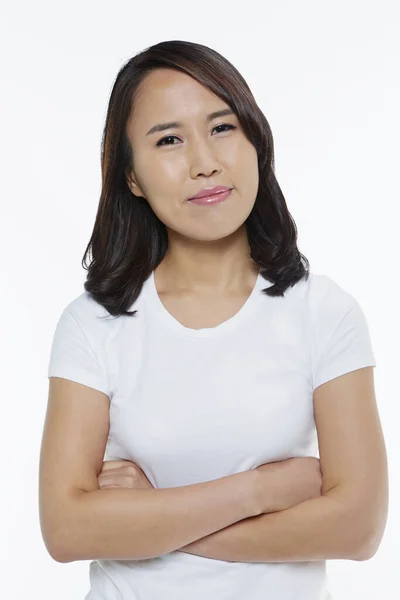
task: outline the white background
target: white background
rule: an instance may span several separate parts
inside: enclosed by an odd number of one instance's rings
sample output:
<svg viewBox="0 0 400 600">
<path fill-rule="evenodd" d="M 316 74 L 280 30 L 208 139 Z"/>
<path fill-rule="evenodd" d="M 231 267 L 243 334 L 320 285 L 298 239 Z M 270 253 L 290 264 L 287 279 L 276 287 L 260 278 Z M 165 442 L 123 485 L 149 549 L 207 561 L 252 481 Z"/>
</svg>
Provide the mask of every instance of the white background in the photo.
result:
<svg viewBox="0 0 400 600">
<path fill-rule="evenodd" d="M 1 106 L 1 280 L 2 385 L 1 570 L 2 596 L 8 600 L 34 598 L 57 600 L 83 599 L 88 590 L 88 562 L 60 564 L 50 558 L 42 541 L 38 513 L 38 470 L 41 436 L 47 401 L 47 365 L 55 323 L 65 305 L 82 292 L 85 273 L 80 263 L 93 226 L 100 193 L 100 142 L 110 90 L 121 65 L 138 51 L 165 39 L 183 39 L 209 45 L 224 55 L 242 72 L 271 126 L 275 144 L 276 175 L 298 228 L 298 248 L 310 260 L 312 271 L 328 274 L 358 299 L 368 319 L 377 365 L 375 372 L 376 392 L 389 460 L 390 510 L 384 539 L 376 556 L 367 562 L 328 561 L 329 586 L 334 600 L 399 599 L 398 572 L 400 561 L 399 326 L 399 161 L 400 157 L 399 4 L 395 1 L 338 0 L 330 3 L 314 0 L 245 1 L 244 8 L 234 2 L 164 2 L 92 1 L 46 2 L 6 2 L 0 6 Z"/>
</svg>

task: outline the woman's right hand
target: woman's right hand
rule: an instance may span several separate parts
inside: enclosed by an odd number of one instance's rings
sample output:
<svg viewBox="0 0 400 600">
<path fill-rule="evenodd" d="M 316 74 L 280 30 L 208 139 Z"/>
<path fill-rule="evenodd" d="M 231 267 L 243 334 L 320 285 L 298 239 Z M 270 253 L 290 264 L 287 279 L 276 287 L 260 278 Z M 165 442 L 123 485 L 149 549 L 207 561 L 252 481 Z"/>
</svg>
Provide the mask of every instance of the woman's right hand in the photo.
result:
<svg viewBox="0 0 400 600">
<path fill-rule="evenodd" d="M 281 461 L 268 463 L 261 465 L 255 469 L 260 474 L 256 486 L 256 492 L 258 501 L 262 513 L 267 513 L 274 512 L 286 509 L 304 501 L 321 496 L 322 482 L 322 474 L 320 468 L 320 460 L 315 457 L 296 457 Z"/>
<path fill-rule="evenodd" d="M 146 476 L 142 469 L 135 463 L 131 461 L 123 459 L 116 460 L 112 460 L 104 461 L 102 467 L 101 471 L 97 478 L 99 489 L 120 488 L 143 489 L 154 489 L 153 486 Z"/>
</svg>

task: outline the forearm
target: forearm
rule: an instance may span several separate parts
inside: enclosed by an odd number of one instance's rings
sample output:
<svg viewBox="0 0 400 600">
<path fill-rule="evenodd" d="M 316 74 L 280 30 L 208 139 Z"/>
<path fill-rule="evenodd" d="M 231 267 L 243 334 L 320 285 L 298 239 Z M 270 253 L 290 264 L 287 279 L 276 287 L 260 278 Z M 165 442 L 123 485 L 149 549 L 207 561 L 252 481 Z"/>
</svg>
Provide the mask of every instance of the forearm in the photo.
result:
<svg viewBox="0 0 400 600">
<path fill-rule="evenodd" d="M 343 497 L 343 492 L 336 488 L 319 497 L 302 502 L 288 509 L 277 512 L 258 515 L 241 521 L 181 548 L 181 551 L 219 560 L 245 562 L 287 562 L 338 559 L 358 560 L 361 556 L 362 540 L 356 504 L 353 510 L 344 510 L 344 506 L 349 505 Z"/>
<path fill-rule="evenodd" d="M 253 491 L 255 473 L 251 470 L 214 480 L 191 485 L 172 488 L 142 489 L 112 489 L 78 492 L 63 502 L 63 510 L 58 509 L 59 523 L 56 539 L 58 550 L 52 555 L 60 562 L 69 562 L 77 560 L 109 559 L 122 560 L 138 560 L 156 557 L 173 551 L 248 517 L 260 514 Z"/>
</svg>

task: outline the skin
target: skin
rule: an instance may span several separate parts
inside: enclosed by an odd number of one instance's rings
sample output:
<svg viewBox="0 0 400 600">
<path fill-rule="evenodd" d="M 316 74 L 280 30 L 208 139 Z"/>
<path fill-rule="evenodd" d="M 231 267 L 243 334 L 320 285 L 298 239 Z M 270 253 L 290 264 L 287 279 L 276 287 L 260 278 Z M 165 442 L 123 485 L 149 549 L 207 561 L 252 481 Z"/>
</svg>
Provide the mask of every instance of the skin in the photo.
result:
<svg viewBox="0 0 400 600">
<path fill-rule="evenodd" d="M 247 138 L 235 114 L 215 118 L 208 123 L 206 116 L 211 112 L 230 108 L 225 102 L 192 77 L 173 69 L 154 69 L 141 83 L 126 129 L 132 147 L 134 159 L 131 171 L 127 175 L 128 186 L 135 195 L 146 198 L 154 212 L 167 228 L 169 244 L 165 257 L 155 271 L 157 288 L 167 295 L 202 298 L 212 297 L 222 299 L 231 296 L 248 296 L 254 285 L 259 270 L 250 257 L 245 222 L 253 207 L 258 190 L 259 178 L 256 150 Z M 209 207 L 192 204 L 187 200 L 205 187 L 223 184 L 234 188 L 225 202 Z M 155 124 L 180 121 L 183 127 L 172 127 L 164 131 L 146 135 Z"/>
</svg>

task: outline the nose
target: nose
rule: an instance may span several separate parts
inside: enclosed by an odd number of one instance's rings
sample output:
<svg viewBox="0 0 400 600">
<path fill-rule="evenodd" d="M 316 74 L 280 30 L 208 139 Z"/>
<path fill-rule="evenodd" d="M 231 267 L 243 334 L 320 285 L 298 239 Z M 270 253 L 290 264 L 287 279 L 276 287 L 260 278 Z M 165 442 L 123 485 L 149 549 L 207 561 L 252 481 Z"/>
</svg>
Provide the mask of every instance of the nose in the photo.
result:
<svg viewBox="0 0 400 600">
<path fill-rule="evenodd" d="M 214 149 L 210 148 L 207 142 L 196 141 L 193 146 L 190 156 L 190 174 L 191 178 L 195 179 L 200 175 L 208 177 L 218 174 L 221 170 L 221 166 L 217 157 Z"/>
</svg>

